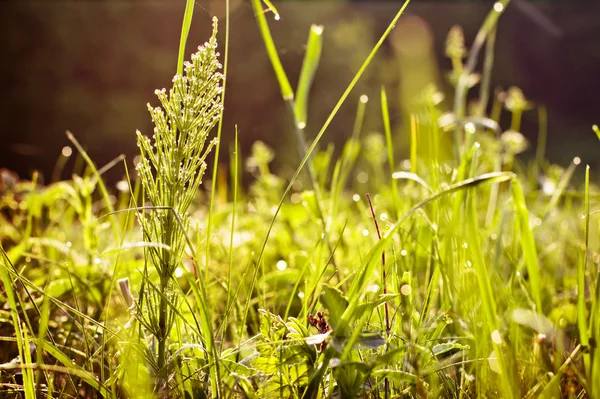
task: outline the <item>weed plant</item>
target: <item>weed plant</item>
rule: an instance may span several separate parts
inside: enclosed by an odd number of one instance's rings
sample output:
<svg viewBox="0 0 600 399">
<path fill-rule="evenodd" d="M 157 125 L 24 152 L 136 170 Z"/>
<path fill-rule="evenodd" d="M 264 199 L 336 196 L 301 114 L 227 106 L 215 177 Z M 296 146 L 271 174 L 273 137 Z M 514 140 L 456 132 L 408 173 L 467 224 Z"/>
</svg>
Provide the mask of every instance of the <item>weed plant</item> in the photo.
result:
<svg viewBox="0 0 600 399">
<path fill-rule="evenodd" d="M 230 168 L 218 167 L 227 64 L 228 18 L 223 72 L 217 51 L 216 20 L 211 38 L 184 64 L 184 51 L 195 2 L 187 1 L 177 69 L 171 90 L 156 91 L 161 107 L 148 106 L 155 128 L 152 140 L 137 132 L 140 155 L 133 176 L 125 160 L 125 177 L 115 190 L 105 186 L 101 174 L 124 161 L 122 156 L 99 170 L 70 133 L 79 159 L 73 179 L 40 186 L 37 175 L 26 181 L 2 170 L 0 185 L 0 397 L 213 398 L 380 398 L 561 398 L 600 397 L 600 287 L 597 210 L 598 192 L 586 167 L 584 184 L 571 182 L 580 159 L 563 168 L 545 161 L 546 109 L 529 102 L 519 89 L 490 90 L 496 23 L 509 0 L 496 2 L 469 50 L 459 27 L 450 30 L 446 53 L 454 67 L 447 77 L 455 97 L 444 100 L 440 88 L 430 87 L 413 104 L 402 129 L 391 125 L 386 89 L 381 87 L 380 102 L 383 131 L 363 137 L 361 129 L 367 98 L 358 104 L 355 128 L 337 158 L 331 147 L 318 148 L 327 128 L 407 6 L 401 7 L 310 145 L 305 136 L 311 82 L 318 67 L 326 26 L 311 26 L 299 82 L 294 92 L 278 57 L 267 19 L 278 12 L 269 1 L 252 0 L 258 25 L 290 116 L 302 161 L 291 179 L 274 174 L 270 167 L 275 151 L 256 141 L 247 160 L 242 158 L 236 135 L 230 146 Z M 535 156 L 527 164 L 517 156 L 529 146 L 520 130 L 523 112 L 538 112 L 540 122 Z M 399 133 L 411 136 L 408 159 L 398 159 L 394 142 Z M 210 187 L 201 190 L 208 152 L 216 151 Z M 247 191 L 242 188 L 240 177 L 243 166 L 254 176 Z M 499 120 L 505 111 L 511 114 L 511 127 L 501 127 Z M 474 70 L 483 52 L 483 73 Z"/>
</svg>

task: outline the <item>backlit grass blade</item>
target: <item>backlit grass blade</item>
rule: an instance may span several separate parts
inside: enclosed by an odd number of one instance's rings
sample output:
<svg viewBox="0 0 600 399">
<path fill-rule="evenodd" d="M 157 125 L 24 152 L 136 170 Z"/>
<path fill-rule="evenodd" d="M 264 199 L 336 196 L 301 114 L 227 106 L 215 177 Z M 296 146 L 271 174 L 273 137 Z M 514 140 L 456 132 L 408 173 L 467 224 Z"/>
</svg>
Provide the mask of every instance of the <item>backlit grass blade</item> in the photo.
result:
<svg viewBox="0 0 600 399">
<path fill-rule="evenodd" d="M 295 112 L 297 123 L 300 128 L 305 128 L 307 121 L 307 110 L 309 93 L 320 59 L 322 49 L 323 33 L 323 26 L 313 24 L 310 30 L 308 40 L 306 46 L 306 52 L 304 58 L 296 91 L 295 106 Z"/>
<path fill-rule="evenodd" d="M 234 148 L 232 156 L 233 160 L 232 171 L 233 179 L 233 201 L 231 213 L 231 222 L 229 242 L 228 273 L 227 271 L 227 304 L 223 322 L 219 329 L 222 329 L 228 322 L 229 311 L 232 307 L 234 299 L 233 295 L 235 291 L 233 284 L 233 271 L 234 265 L 233 260 L 235 227 L 237 211 L 238 198 L 239 178 L 240 171 L 239 168 L 240 152 L 239 147 L 238 128 L 236 124 L 235 130 L 234 143 Z M 222 339 L 220 346 L 221 350 L 225 339 Z"/>
<path fill-rule="evenodd" d="M 466 227 L 468 247 L 472 256 L 471 261 L 475 270 L 478 284 L 485 321 L 487 327 L 488 337 L 491 341 L 499 366 L 502 384 L 501 388 L 505 397 L 512 398 L 517 397 L 518 386 L 513 383 L 512 374 L 508 367 L 505 355 L 510 352 L 504 343 L 499 331 L 500 325 L 497 312 L 496 303 L 487 266 L 481 245 L 480 234 L 477 215 L 475 195 L 475 190 L 471 189 L 468 194 L 466 208 Z"/>
<path fill-rule="evenodd" d="M 382 117 L 386 141 L 388 160 L 388 164 L 390 173 L 393 173 L 395 169 L 394 150 L 389 113 L 389 109 L 386 91 L 383 85 L 380 92 L 381 104 Z M 396 218 L 400 217 L 400 202 L 397 184 L 396 182 L 392 180 L 392 196 L 396 213 Z"/>
<path fill-rule="evenodd" d="M 36 342 L 36 349 L 37 355 L 36 360 L 36 364 L 43 364 L 43 357 L 45 342 L 45 337 L 47 333 L 48 328 L 48 324 L 50 317 L 50 311 L 49 306 L 50 302 L 48 297 L 44 296 L 41 308 L 37 341 Z M 41 373 L 42 369 L 36 369 L 36 377 L 35 381 L 36 389 L 40 391 Z M 52 269 L 50 269 L 49 274 L 51 275 Z"/>
<path fill-rule="evenodd" d="M 293 99 L 294 94 L 286 74 L 283 68 L 266 19 L 261 6 L 261 0 L 252 0 L 252 5 L 266 49 L 280 87 L 281 93 L 285 101 Z"/>
<path fill-rule="evenodd" d="M 410 132 L 411 136 L 410 147 L 410 169 L 412 173 L 417 174 L 417 162 L 418 140 L 418 127 L 416 117 L 413 113 L 410 117 Z"/>
<path fill-rule="evenodd" d="M 589 324 L 587 333 L 590 341 L 595 342 L 590 349 L 590 370 L 589 374 L 590 386 L 590 397 L 597 397 L 600 393 L 600 348 L 597 343 L 600 341 L 600 317 L 598 313 L 600 310 L 600 271 L 597 269 L 589 273 L 595 277 L 594 284 L 590 284 L 591 290 L 593 289 L 591 297 L 591 307 Z M 584 276 L 587 269 L 588 261 L 590 225 L 590 167 L 586 165 L 585 186 L 585 248 L 583 266 L 583 271 Z M 586 288 L 578 286 L 578 293 Z M 578 309 L 586 303 L 580 305 L 578 296 Z M 579 325 L 580 329 L 586 327 L 583 325 Z M 581 314 L 585 312 L 577 312 Z"/>
<path fill-rule="evenodd" d="M 23 341 L 23 332 L 21 328 L 22 324 L 19 315 L 19 307 L 17 301 L 15 290 L 13 288 L 13 284 L 9 271 L 8 266 L 5 262 L 0 260 L 0 281 L 2 282 L 4 289 L 6 298 L 10 307 L 9 310 L 12 321 L 15 331 L 20 359 L 25 359 L 24 351 L 29 350 L 29 347 L 26 348 Z M 5 260 L 9 259 L 5 255 Z"/>
<path fill-rule="evenodd" d="M 584 348 L 589 348 L 589 326 L 587 320 L 588 311 L 587 308 L 585 295 L 586 289 L 586 276 L 587 260 L 588 256 L 587 252 L 588 248 L 589 232 L 589 215 L 590 211 L 589 206 L 589 165 L 586 167 L 585 202 L 585 226 L 584 230 L 585 240 L 584 253 L 580 255 L 577 270 L 577 305 L 578 315 L 577 319 L 579 330 L 579 336 L 581 344 Z M 590 360 L 590 354 L 586 351 L 583 355 L 584 365 L 588 375 L 591 375 Z"/>
<path fill-rule="evenodd" d="M 177 69 L 177 74 L 182 75 L 183 73 L 183 67 L 186 50 L 186 46 L 187 40 L 191 26 L 192 19 L 194 10 L 195 2 L 194 0 L 186 0 L 186 4 L 182 26 L 180 40 L 178 56 Z"/>
<path fill-rule="evenodd" d="M 598 314 L 600 307 L 600 272 L 596 271 L 595 287 L 592 298 L 591 314 L 589 332 L 590 339 L 597 343 L 600 339 L 600 317 Z M 591 370 L 590 375 L 592 396 L 597 396 L 600 391 L 600 349 L 597 344 L 591 349 Z"/>
<path fill-rule="evenodd" d="M 556 208 L 566 189 L 574 173 L 576 168 L 580 164 L 580 159 L 576 157 L 563 174 L 560 179 L 555 190 L 554 191 L 550 200 L 544 210 L 542 216 L 542 220 L 548 215 L 551 210 Z"/>
<path fill-rule="evenodd" d="M 489 34 L 486 47 L 484 58 L 482 79 L 481 82 L 477 114 L 483 116 L 488 106 L 490 91 L 492 71 L 494 62 L 494 55 L 496 36 L 497 30 L 495 25 Z"/>
<path fill-rule="evenodd" d="M 546 146 L 548 131 L 548 123 L 547 108 L 541 104 L 538 108 L 538 138 L 536 150 L 534 171 L 532 179 L 537 178 L 542 169 L 545 160 Z"/>
<path fill-rule="evenodd" d="M 35 388 L 35 383 L 33 375 L 33 370 L 30 368 L 25 368 L 22 370 L 23 386 L 24 390 L 26 399 L 33 399 L 36 397 Z M 31 342 L 29 336 L 29 331 L 28 333 L 27 328 L 23 323 L 21 330 L 23 337 L 23 344 L 24 346 L 22 352 L 23 357 L 22 358 L 24 365 L 33 365 L 32 357 L 31 352 Z"/>
<path fill-rule="evenodd" d="M 521 247 L 525 260 L 529 277 L 529 284 L 532 297 L 536 306 L 536 312 L 542 312 L 541 302 L 540 271 L 537 252 L 533 233 L 530 226 L 529 218 L 529 214 L 525 200 L 521 184 L 517 179 L 513 179 L 511 186 L 513 202 L 516 216 L 519 225 L 521 236 Z"/>
<path fill-rule="evenodd" d="M 270 0 L 262 0 L 265 4 L 267 6 L 267 10 L 264 11 L 270 11 L 273 13 L 276 20 L 279 20 L 280 16 L 279 17 L 279 13 L 275 6 L 274 6 Z"/>
</svg>

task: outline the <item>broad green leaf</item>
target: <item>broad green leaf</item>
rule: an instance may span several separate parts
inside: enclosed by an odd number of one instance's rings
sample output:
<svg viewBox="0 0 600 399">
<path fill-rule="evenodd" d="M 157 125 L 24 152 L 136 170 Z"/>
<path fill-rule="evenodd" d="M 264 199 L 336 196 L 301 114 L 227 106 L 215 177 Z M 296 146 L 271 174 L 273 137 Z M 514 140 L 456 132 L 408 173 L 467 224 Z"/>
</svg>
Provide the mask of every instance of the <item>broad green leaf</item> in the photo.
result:
<svg viewBox="0 0 600 399">
<path fill-rule="evenodd" d="M 348 306 L 348 301 L 339 290 L 328 285 L 324 285 L 322 293 L 320 299 L 321 303 L 328 312 L 328 320 L 329 324 L 335 332 L 342 315 Z"/>
</svg>

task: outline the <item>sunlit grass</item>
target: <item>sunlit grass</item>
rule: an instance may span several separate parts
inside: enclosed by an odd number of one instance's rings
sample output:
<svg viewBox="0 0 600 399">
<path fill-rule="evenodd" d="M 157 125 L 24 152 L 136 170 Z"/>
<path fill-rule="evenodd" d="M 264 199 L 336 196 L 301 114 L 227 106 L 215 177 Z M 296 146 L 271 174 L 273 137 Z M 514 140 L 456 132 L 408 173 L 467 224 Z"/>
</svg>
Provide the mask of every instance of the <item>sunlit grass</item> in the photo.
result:
<svg viewBox="0 0 600 399">
<path fill-rule="evenodd" d="M 499 2 L 491 11 L 469 51 L 459 29 L 453 28 L 447 53 L 454 67 L 448 83 L 456 88 L 452 113 L 441 114 L 438 89 L 429 87 L 401 128 L 392 125 L 386 87 L 381 88 L 379 102 L 360 97 L 354 127 L 337 158 L 332 149 L 319 146 L 335 116 L 401 16 L 408 2 L 398 11 L 309 145 L 305 138 L 312 80 L 318 67 L 326 27 L 311 26 L 301 74 L 295 91 L 281 64 L 271 32 L 265 6 L 279 16 L 272 3 L 252 0 L 258 26 L 291 117 L 290 132 L 294 134 L 302 160 L 290 180 L 273 173 L 270 164 L 276 153 L 258 141 L 243 160 L 236 129 L 234 142 L 215 146 L 217 156 L 212 168 L 212 184 L 202 191 L 200 184 L 215 125 L 220 140 L 222 125 L 220 75 L 190 73 L 210 97 L 183 98 L 181 82 L 175 78 L 173 94 L 159 93 L 168 122 L 156 108 L 150 108 L 157 129 L 152 143 L 138 134 L 142 154 L 134 176 L 128 168 L 118 190 L 106 187 L 101 174 L 120 164 L 122 157 L 99 169 L 71 134 L 82 173 L 44 187 L 3 174 L 0 201 L 0 357 L 0 397 L 249 397 L 323 398 L 336 397 L 454 397 L 594 397 L 600 393 L 600 316 L 598 193 L 588 166 L 583 184 L 573 181 L 580 159 L 563 168 L 545 161 L 546 109 L 539 106 L 540 135 L 535 158 L 527 165 L 517 156 L 529 146 L 521 131 L 522 114 L 536 109 L 516 87 L 494 97 L 490 93 L 495 26 L 508 1 Z M 468 107 L 470 81 L 485 44 L 484 68 L 477 107 Z M 381 106 L 382 131 L 363 136 L 363 117 L 374 102 Z M 188 1 L 183 24 L 177 72 L 184 73 L 185 46 L 192 19 L 193 1 Z M 400 131 L 410 136 L 410 152 L 400 157 L 394 144 Z M 229 180 L 219 165 L 219 149 L 230 149 Z M 246 190 L 240 180 L 243 166 L 254 176 Z M 452 132 L 454 151 L 446 151 L 442 137 Z M 511 127 L 500 127 L 501 112 L 511 113 Z"/>
</svg>

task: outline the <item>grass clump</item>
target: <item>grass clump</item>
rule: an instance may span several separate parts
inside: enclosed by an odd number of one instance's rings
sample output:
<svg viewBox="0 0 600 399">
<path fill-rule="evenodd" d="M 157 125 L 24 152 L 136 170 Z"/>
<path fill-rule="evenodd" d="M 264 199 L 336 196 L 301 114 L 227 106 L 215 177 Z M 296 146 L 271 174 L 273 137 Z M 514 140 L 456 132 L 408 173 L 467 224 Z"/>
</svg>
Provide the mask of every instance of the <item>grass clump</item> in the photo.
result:
<svg viewBox="0 0 600 399">
<path fill-rule="evenodd" d="M 400 10 L 310 145 L 304 141 L 310 86 L 320 58 L 323 27 L 312 26 L 299 86 L 294 93 L 276 52 L 269 52 L 303 160 L 291 180 L 273 173 L 270 164 L 276 153 L 258 141 L 247 159 L 242 159 L 236 136 L 231 155 L 231 180 L 215 168 L 211 193 L 200 190 L 209 151 L 219 148 L 209 134 L 221 118 L 224 79 L 216 50 L 216 20 L 211 38 L 185 65 L 182 61 L 170 91 L 156 91 L 161 107 L 148 107 L 156 129 L 152 140 L 137 132 L 140 155 L 136 176 L 125 179 L 113 195 L 103 186 L 102 173 L 122 159 L 98 169 L 73 137 L 83 165 L 73 179 L 42 186 L 2 171 L 0 206 L 0 304 L 0 391 L 5 397 L 207 397 L 363 398 L 596 397 L 599 393 L 600 354 L 596 344 L 600 338 L 597 204 L 599 197 L 588 167 L 583 184 L 571 181 L 580 159 L 565 168 L 547 163 L 540 143 L 530 164 L 518 157 L 529 146 L 521 130 L 522 113 L 538 109 L 516 87 L 491 95 L 488 88 L 496 23 L 508 0 L 489 14 L 470 51 L 459 28 L 451 29 L 447 52 L 454 69 L 447 77 L 455 95 L 452 103 L 445 102 L 439 89 L 431 86 L 416 100 L 404 130 L 411 139 L 409 157 L 398 161 L 386 90 L 382 87 L 380 101 L 384 132 L 361 137 L 367 98 L 360 101 L 354 130 L 337 159 L 331 147 L 320 149 L 318 145 L 337 111 L 404 10 Z M 268 49 L 275 48 L 260 1 L 253 1 L 260 31 Z M 254 176 L 247 191 L 240 186 L 240 164 Z M 473 70 L 483 46 L 487 46 L 481 76 Z M 187 7 L 182 39 L 184 49 L 193 7 Z M 541 143 L 545 142 L 545 109 L 539 108 Z M 467 102 L 467 92 L 482 82 L 476 102 Z M 501 128 L 502 112 L 510 112 L 511 127 Z M 448 141 L 455 151 L 444 151 Z"/>
</svg>

